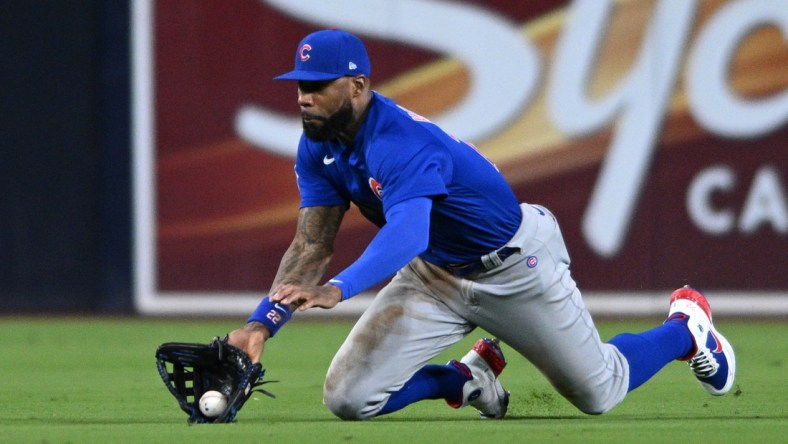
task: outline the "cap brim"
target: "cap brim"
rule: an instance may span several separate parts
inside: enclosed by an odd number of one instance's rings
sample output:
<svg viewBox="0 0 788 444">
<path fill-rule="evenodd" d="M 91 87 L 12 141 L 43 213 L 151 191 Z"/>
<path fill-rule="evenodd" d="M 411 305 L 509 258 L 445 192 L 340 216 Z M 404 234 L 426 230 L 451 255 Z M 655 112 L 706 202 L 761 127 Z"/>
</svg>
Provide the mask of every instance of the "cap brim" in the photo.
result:
<svg viewBox="0 0 788 444">
<path fill-rule="evenodd" d="M 336 79 L 343 76 L 335 73 L 329 73 L 313 71 L 305 71 L 296 70 L 274 77 L 274 80 L 286 80 L 309 81 L 323 81 Z"/>
</svg>

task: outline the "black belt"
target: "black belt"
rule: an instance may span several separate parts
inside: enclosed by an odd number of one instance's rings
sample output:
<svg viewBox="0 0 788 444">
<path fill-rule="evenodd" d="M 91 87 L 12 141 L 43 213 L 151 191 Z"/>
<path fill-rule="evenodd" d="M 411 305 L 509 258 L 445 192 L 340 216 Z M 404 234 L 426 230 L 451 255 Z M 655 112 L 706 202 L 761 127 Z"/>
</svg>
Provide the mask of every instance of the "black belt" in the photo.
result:
<svg viewBox="0 0 788 444">
<path fill-rule="evenodd" d="M 449 264 L 444 266 L 449 272 L 458 277 L 464 277 L 479 272 L 488 271 L 493 269 L 502 264 L 504 260 L 513 254 L 519 252 L 521 248 L 505 246 L 501 248 L 472 261 L 458 264 Z"/>
</svg>

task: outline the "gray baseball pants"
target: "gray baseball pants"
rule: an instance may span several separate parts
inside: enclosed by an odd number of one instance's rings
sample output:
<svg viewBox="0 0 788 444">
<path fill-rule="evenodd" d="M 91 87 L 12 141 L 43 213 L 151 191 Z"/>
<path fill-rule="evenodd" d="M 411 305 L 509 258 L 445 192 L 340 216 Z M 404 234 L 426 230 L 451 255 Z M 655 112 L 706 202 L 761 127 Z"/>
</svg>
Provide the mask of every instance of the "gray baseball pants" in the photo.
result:
<svg viewBox="0 0 788 444">
<path fill-rule="evenodd" d="M 458 278 L 445 269 L 417 258 L 404 267 L 380 292 L 356 324 L 335 356 L 328 370 L 324 387 L 324 402 L 333 413 L 344 419 L 361 419 L 373 417 L 382 409 L 391 394 L 400 390 L 412 375 L 436 356 L 466 336 L 476 327 L 481 327 L 518 352 L 540 370 L 560 394 L 585 413 L 598 414 L 608 411 L 622 401 L 627 391 L 629 376 L 628 362 L 616 347 L 601 341 L 592 319 L 570 274 L 568 253 L 557 222 L 551 213 L 542 206 L 522 204 L 523 221 L 518 231 L 507 245 L 520 248 L 520 254 L 511 255 L 499 267 L 465 278 Z"/>
</svg>

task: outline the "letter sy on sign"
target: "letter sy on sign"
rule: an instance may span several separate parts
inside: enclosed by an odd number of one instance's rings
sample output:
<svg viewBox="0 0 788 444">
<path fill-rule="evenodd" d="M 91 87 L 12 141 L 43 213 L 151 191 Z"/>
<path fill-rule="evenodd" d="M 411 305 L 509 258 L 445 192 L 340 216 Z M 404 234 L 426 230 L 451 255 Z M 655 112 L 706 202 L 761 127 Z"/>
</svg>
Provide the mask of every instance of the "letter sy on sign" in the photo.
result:
<svg viewBox="0 0 788 444">
<path fill-rule="evenodd" d="M 775 27 L 788 36 L 788 10 L 783 2 L 770 0 L 747 0 L 728 2 L 713 0 L 662 0 L 654 2 L 636 57 L 627 74 L 603 96 L 591 98 L 589 91 L 590 76 L 600 67 L 599 53 L 605 42 L 606 32 L 620 2 L 612 0 L 579 0 L 571 2 L 542 87 L 538 82 L 543 60 L 529 33 L 514 27 L 508 18 L 468 3 L 421 0 L 379 0 L 374 8 L 358 9 L 355 0 L 260 0 L 285 13 L 315 25 L 341 27 L 361 35 L 423 47 L 458 59 L 470 72 L 472 81 L 468 92 L 461 102 L 431 119 L 451 133 L 482 146 L 522 113 L 541 87 L 545 93 L 547 121 L 567 137 L 583 137 L 613 125 L 612 137 L 582 222 L 583 238 L 599 256 L 613 257 L 621 250 L 637 206 L 679 77 L 683 75 L 689 111 L 705 131 L 725 137 L 756 138 L 788 122 L 788 90 L 764 97 L 741 98 L 728 82 L 728 70 L 745 36 L 762 27 Z M 269 151 L 293 157 L 301 129 L 299 121 L 251 104 L 240 108 L 236 116 L 236 130 L 242 138 Z M 700 4 L 714 4 L 716 8 L 701 29 L 696 29 Z M 687 71 L 681 71 L 685 56 Z"/>
</svg>

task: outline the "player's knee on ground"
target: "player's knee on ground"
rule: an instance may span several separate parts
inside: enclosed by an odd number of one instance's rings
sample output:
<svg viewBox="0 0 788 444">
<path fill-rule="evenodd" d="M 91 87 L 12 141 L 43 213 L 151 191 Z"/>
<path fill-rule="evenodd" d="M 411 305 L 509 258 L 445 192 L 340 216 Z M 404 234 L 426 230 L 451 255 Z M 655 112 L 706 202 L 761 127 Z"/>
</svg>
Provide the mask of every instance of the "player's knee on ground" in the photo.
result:
<svg viewBox="0 0 788 444">
<path fill-rule="evenodd" d="M 582 412 L 589 415 L 600 415 L 605 413 L 609 411 L 612 407 L 605 406 L 605 405 L 592 402 L 588 402 L 587 400 L 584 400 L 580 402 L 573 402 L 574 405 Z"/>
<path fill-rule="evenodd" d="M 627 364 L 625 359 L 616 348 L 605 343 L 602 348 L 612 353 L 609 358 L 605 360 L 606 364 L 596 369 L 588 369 L 584 372 L 571 374 L 567 374 L 561 378 L 555 378 L 552 382 L 557 391 L 582 412 L 591 415 L 598 415 L 608 412 L 624 400 L 628 390 L 628 377 Z"/>
<path fill-rule="evenodd" d="M 368 419 L 375 416 L 376 412 L 382 407 L 379 402 L 370 401 L 371 395 L 364 393 L 360 389 L 361 384 L 355 384 L 351 381 L 332 378 L 330 372 L 324 386 L 324 403 L 332 413 L 341 419 L 346 420 L 359 420 Z"/>
<path fill-rule="evenodd" d="M 566 399 L 582 412 L 589 415 L 599 415 L 607 412 L 620 402 L 611 400 L 610 396 L 590 390 L 563 391 L 559 390 Z"/>
<path fill-rule="evenodd" d="M 324 394 L 324 403 L 332 413 L 341 419 L 346 420 L 359 420 L 366 419 L 362 412 L 364 406 L 363 403 L 354 402 L 353 400 L 348 397 L 338 393 L 325 391 Z"/>
</svg>

